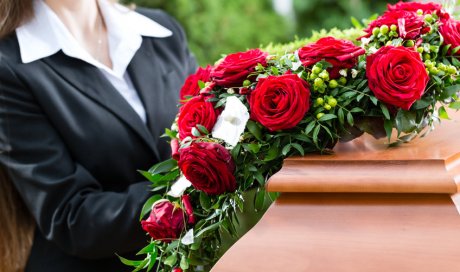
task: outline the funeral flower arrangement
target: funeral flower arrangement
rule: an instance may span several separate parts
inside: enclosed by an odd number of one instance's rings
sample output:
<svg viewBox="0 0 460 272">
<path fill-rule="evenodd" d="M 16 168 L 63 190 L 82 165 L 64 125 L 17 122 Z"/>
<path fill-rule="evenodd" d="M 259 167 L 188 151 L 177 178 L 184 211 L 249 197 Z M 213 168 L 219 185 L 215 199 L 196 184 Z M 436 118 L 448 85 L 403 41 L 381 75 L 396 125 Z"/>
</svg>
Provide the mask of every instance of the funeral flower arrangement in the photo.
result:
<svg viewBox="0 0 460 272">
<path fill-rule="evenodd" d="M 165 132 L 171 143 L 172 159 L 160 163 L 141 173 L 152 182 L 153 195 L 144 206 L 141 217 L 142 228 L 150 235 L 150 243 L 139 252 L 140 260 L 120 259 L 135 270 L 178 271 L 208 271 L 221 255 L 222 235 L 238 237 L 239 214 L 249 209 L 262 210 L 267 197 L 276 197 L 265 193 L 264 186 L 270 176 L 279 170 L 285 157 L 296 155 L 304 155 L 308 152 L 327 152 L 339 141 L 351 140 L 366 132 L 378 137 L 396 138 L 393 144 L 408 141 L 429 132 L 437 121 L 449 118 L 447 108 L 459 109 L 460 70 L 460 21 L 456 21 L 436 3 L 401 3 L 388 6 L 388 10 L 362 29 L 355 28 L 351 33 L 360 33 L 360 37 L 348 40 L 327 36 L 293 49 L 291 45 L 264 50 L 254 49 L 228 55 L 212 66 L 200 68 L 187 79 L 181 90 L 179 112 L 173 126 Z M 250 198 L 244 193 L 249 190 L 256 191 Z"/>
</svg>

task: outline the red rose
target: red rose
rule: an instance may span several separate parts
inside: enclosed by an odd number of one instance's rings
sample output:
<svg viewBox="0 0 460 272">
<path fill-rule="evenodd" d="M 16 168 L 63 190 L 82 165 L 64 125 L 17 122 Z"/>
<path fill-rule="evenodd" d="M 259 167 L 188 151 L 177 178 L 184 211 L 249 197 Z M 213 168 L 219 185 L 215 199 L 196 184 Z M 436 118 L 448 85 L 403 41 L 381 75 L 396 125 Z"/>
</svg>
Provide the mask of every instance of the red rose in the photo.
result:
<svg viewBox="0 0 460 272">
<path fill-rule="evenodd" d="M 184 271 L 180 268 L 178 267 L 174 267 L 176 268 L 173 268 L 172 272 L 182 272 Z"/>
<path fill-rule="evenodd" d="M 391 46 L 384 46 L 375 53 L 367 57 L 366 75 L 368 79 L 369 87 L 376 97 L 378 99 L 383 102 L 403 109 L 408 110 L 415 101 L 421 98 L 428 82 L 429 78 L 419 54 L 412 49 L 401 46 L 397 47 Z"/>
<path fill-rule="evenodd" d="M 195 215 L 194 214 L 192 205 L 190 200 L 190 196 L 188 195 L 184 195 L 181 197 L 183 205 L 185 209 L 186 213 L 188 217 L 188 224 L 194 224 L 196 221 Z"/>
<path fill-rule="evenodd" d="M 422 34 L 426 34 L 430 29 L 429 27 L 425 27 L 425 24 L 423 16 L 419 16 L 413 12 L 408 11 L 404 10 L 392 10 L 386 12 L 375 20 L 371 22 L 365 30 L 364 30 L 367 34 L 362 37 L 369 37 L 372 35 L 372 31 L 374 27 L 379 27 L 383 25 L 391 26 L 392 25 L 396 25 L 399 36 L 404 39 L 415 39 L 419 38 Z"/>
<path fill-rule="evenodd" d="M 400 10 L 408 11 L 413 12 L 417 12 L 419 9 L 423 11 L 424 14 L 429 13 L 437 13 L 441 12 L 442 6 L 441 4 L 431 2 L 427 3 L 409 2 L 402 2 L 402 1 L 393 5 L 389 4 L 387 6 L 389 11 Z"/>
<path fill-rule="evenodd" d="M 190 146 L 182 149 L 180 159 L 178 163 L 180 169 L 185 176 L 192 184 L 195 188 L 204 192 L 210 195 L 218 195 L 227 192 L 231 192 L 235 191 L 237 186 L 234 174 L 235 169 L 235 165 L 230 153 L 221 145 L 216 143 L 202 142 L 193 142 Z"/>
<path fill-rule="evenodd" d="M 175 160 L 179 160 L 180 157 L 179 148 L 180 147 L 179 142 L 177 139 L 172 139 L 170 143 L 172 155 L 172 158 Z"/>
<path fill-rule="evenodd" d="M 460 21 L 455 20 L 450 18 L 448 19 L 443 19 L 441 20 L 441 24 L 439 28 L 440 33 L 444 39 L 444 44 L 452 44 L 451 49 L 456 48 L 454 47 L 460 46 Z"/>
<path fill-rule="evenodd" d="M 268 53 L 264 52 L 259 49 L 253 49 L 248 51 L 236 53 L 228 55 L 212 70 L 211 74 L 211 78 L 215 81 L 217 85 L 224 87 L 233 87 L 242 86 L 243 81 L 247 79 L 248 75 L 255 71 L 255 67 L 260 63 L 264 66 L 267 64 L 266 60 Z"/>
<path fill-rule="evenodd" d="M 302 120 L 309 108 L 310 91 L 306 82 L 294 74 L 286 74 L 281 76 L 271 76 L 260 79 L 255 89 L 249 96 L 249 100 L 251 115 L 251 119 L 260 123 L 266 127 L 271 131 L 293 128 Z"/>
<path fill-rule="evenodd" d="M 196 72 L 195 74 L 189 75 L 185 81 L 185 82 L 180 91 L 180 98 L 181 102 L 186 100 L 188 95 L 189 96 L 196 96 L 200 93 L 200 88 L 198 82 L 201 81 L 205 83 L 209 81 L 210 79 L 210 73 L 212 69 L 213 68 L 209 65 L 205 68 L 199 67 Z"/>
<path fill-rule="evenodd" d="M 155 203 L 150 214 L 149 219 L 141 221 L 142 227 L 153 239 L 158 240 L 165 242 L 171 242 L 179 237 L 184 228 L 184 215 L 183 211 L 172 203 L 167 200 L 163 200 Z"/>
<path fill-rule="evenodd" d="M 205 98 L 201 96 L 197 96 L 188 101 L 185 105 L 181 107 L 177 122 L 179 130 L 179 136 L 181 140 L 188 136 L 192 137 L 196 137 L 192 135 L 192 129 L 198 125 L 202 125 L 210 132 L 214 126 L 216 122 L 218 115 L 214 107 L 214 104 L 210 102 L 207 102 Z"/>
<path fill-rule="evenodd" d="M 359 56 L 365 53 L 364 49 L 355 45 L 349 41 L 336 39 L 332 37 L 325 37 L 320 39 L 315 43 L 302 47 L 298 52 L 299 57 L 303 65 L 308 67 L 324 59 L 333 65 L 333 67 L 327 69 L 330 74 L 330 78 L 334 79 L 340 77 L 339 71 L 342 69 L 354 67 L 357 63 Z"/>
</svg>

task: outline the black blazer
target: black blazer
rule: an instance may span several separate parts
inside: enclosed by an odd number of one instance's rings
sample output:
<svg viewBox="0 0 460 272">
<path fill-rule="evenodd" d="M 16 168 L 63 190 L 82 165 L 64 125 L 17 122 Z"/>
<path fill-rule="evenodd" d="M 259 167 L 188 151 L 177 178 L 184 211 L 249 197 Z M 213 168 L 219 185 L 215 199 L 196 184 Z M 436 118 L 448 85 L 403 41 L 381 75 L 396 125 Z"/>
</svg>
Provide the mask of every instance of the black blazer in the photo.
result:
<svg viewBox="0 0 460 272">
<path fill-rule="evenodd" d="M 146 126 L 135 112 L 98 69 L 80 60 L 69 57 L 60 52 L 46 58 L 27 64 L 21 62 L 17 39 L 14 34 L 0 41 L 0 166 L 7 167 L 9 175 L 37 223 L 34 241 L 26 271 L 80 271 L 129 271 L 114 254 L 130 257 L 130 252 L 146 245 L 148 238 L 141 229 L 138 218 L 143 203 L 149 195 L 148 184 L 136 170 L 147 169 L 153 164 L 170 156 L 169 144 L 159 137 L 172 122 L 177 112 L 178 92 L 186 76 L 195 71 L 196 64 L 187 47 L 183 31 L 175 21 L 161 11 L 142 9 L 138 11 L 174 32 L 173 36 L 166 38 L 143 38 L 143 43 L 128 67 L 128 71 L 146 109 L 148 121 Z"/>
</svg>

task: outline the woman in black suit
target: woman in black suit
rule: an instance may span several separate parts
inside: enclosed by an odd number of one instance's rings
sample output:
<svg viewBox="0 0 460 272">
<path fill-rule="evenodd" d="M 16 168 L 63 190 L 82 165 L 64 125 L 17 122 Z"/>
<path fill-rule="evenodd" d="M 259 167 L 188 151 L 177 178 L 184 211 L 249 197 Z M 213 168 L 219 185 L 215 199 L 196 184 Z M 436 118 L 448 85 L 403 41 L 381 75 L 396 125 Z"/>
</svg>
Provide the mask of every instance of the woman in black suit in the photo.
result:
<svg viewBox="0 0 460 272">
<path fill-rule="evenodd" d="M 138 9 L 136 13 L 108 0 L 0 0 L 0 23 L 0 167 L 4 168 L 36 223 L 32 248 L 25 271 L 128 271 L 118 260 L 114 253 L 129 257 L 132 251 L 144 245 L 148 239 L 142 231 L 137 218 L 144 201 L 148 198 L 148 183 L 136 172 L 170 156 L 168 144 L 160 137 L 165 127 L 170 125 L 177 111 L 178 92 L 185 77 L 195 71 L 196 63 L 188 50 L 183 31 L 171 17 L 158 10 Z"/>
</svg>

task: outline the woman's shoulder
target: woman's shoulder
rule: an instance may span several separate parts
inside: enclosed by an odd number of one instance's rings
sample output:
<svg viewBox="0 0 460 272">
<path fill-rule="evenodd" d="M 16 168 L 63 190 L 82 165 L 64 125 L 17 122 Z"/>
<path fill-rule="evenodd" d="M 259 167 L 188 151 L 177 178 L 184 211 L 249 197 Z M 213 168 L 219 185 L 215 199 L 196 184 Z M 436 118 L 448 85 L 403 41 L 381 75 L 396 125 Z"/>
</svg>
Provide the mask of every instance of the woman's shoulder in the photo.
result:
<svg viewBox="0 0 460 272">
<path fill-rule="evenodd" d="M 18 63 L 21 61 L 20 56 L 19 46 L 16 34 L 14 32 L 9 35 L 5 37 L 0 39 L 0 65 L 7 61 L 11 64 Z"/>
</svg>

